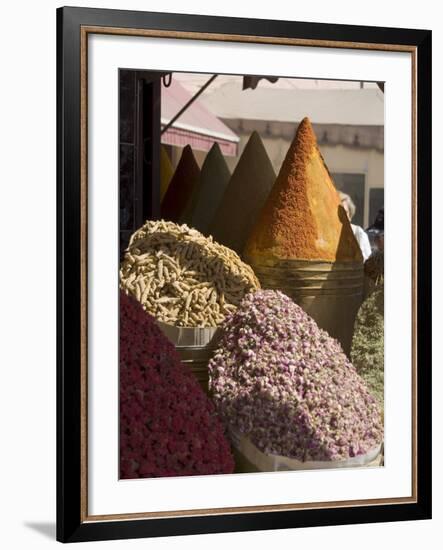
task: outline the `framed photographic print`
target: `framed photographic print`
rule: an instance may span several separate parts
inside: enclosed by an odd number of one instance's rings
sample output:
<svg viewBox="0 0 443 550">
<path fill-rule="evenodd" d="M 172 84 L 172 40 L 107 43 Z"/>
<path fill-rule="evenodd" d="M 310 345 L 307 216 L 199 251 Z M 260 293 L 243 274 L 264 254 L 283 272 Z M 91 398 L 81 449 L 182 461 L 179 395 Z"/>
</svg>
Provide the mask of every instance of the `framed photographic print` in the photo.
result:
<svg viewBox="0 0 443 550">
<path fill-rule="evenodd" d="M 58 135 L 58 228 L 57 539 L 64 542 L 422 519 L 431 518 L 431 31 L 81 8 L 61 8 L 57 11 Z"/>
</svg>

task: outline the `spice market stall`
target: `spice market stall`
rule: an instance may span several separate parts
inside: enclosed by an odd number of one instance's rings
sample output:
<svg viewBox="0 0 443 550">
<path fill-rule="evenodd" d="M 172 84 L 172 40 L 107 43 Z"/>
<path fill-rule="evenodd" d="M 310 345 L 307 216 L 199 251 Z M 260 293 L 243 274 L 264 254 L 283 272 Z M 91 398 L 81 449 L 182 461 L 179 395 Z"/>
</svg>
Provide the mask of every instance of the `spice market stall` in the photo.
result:
<svg viewBox="0 0 443 550">
<path fill-rule="evenodd" d="M 360 368 L 350 362 L 355 318 L 363 300 L 364 278 L 362 255 L 308 118 L 293 126 L 294 136 L 276 176 L 261 135 L 254 130 L 240 152 L 233 147 L 236 137 L 224 132 L 231 141 L 211 137 L 199 138 L 186 120 L 173 127 L 191 105 L 201 115 L 198 132 L 203 132 L 201 120 L 212 120 L 198 101 L 201 89 L 161 122 L 168 138 L 160 148 L 160 133 L 142 139 L 144 159 L 157 155 L 151 178 L 139 184 L 152 188 L 142 194 L 133 193 L 134 212 L 146 213 L 126 236 L 120 265 L 121 426 L 122 434 L 121 469 L 123 477 L 241 472 L 372 466 L 380 463 L 383 440 L 383 424 L 380 402 L 360 365 L 362 357 L 352 348 Z M 163 397 L 154 411 L 149 396 L 158 389 Z M 232 175 L 225 156 L 239 153 Z M 186 424 L 179 414 L 201 419 L 201 424 Z M 163 404 L 177 402 L 177 411 L 162 409 Z M 151 208 L 139 207 L 149 195 Z M 173 450 L 171 459 L 164 456 L 165 448 Z M 364 319 L 363 306 L 358 320 Z M 172 388 L 177 382 L 185 388 Z M 216 79 L 212 76 L 205 87 Z"/>
</svg>

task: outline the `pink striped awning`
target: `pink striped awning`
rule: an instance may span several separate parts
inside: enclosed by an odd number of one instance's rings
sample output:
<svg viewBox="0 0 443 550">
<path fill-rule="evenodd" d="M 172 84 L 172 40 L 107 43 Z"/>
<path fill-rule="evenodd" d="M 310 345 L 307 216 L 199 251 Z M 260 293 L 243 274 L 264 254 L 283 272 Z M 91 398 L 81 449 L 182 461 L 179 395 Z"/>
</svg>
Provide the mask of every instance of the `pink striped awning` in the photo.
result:
<svg viewBox="0 0 443 550">
<path fill-rule="evenodd" d="M 213 144 L 217 141 L 223 154 L 227 156 L 237 156 L 239 138 L 235 133 L 213 114 L 200 102 L 197 98 L 189 107 L 161 137 L 161 143 L 169 145 L 183 147 L 188 144 L 195 150 L 209 151 Z M 172 81 L 169 87 L 162 86 L 161 93 L 161 123 L 163 127 L 176 115 L 191 98 L 191 94 L 172 77 Z"/>
</svg>

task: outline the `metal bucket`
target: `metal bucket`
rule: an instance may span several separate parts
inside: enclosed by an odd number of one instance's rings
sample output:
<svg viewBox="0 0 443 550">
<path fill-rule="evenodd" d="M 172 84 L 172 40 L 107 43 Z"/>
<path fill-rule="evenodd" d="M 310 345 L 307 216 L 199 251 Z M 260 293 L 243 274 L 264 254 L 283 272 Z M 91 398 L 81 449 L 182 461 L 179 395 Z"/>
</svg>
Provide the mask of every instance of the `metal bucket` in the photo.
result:
<svg viewBox="0 0 443 550">
<path fill-rule="evenodd" d="M 345 353 L 349 355 L 351 347 L 355 320 L 359 308 L 363 300 L 364 286 L 364 277 L 363 264 L 356 262 L 328 262 L 301 260 L 282 260 L 276 263 L 267 265 L 250 263 L 263 288 L 268 289 L 280 290 L 291 298 L 313 318 L 319 326 L 340 342 Z"/>
<path fill-rule="evenodd" d="M 232 446 L 235 451 L 234 456 L 236 460 L 236 471 L 241 473 L 258 471 L 262 472 L 307 470 L 330 469 L 358 467 L 373 467 L 380 466 L 382 462 L 382 444 L 378 445 L 363 455 L 337 460 L 310 460 L 304 461 L 274 454 L 266 454 L 256 447 L 248 437 L 240 434 L 233 434 L 231 430 L 231 436 Z"/>
<path fill-rule="evenodd" d="M 173 343 L 183 363 L 189 366 L 191 370 L 203 389 L 208 395 L 208 383 L 209 379 L 208 370 L 208 364 L 213 355 L 215 349 L 220 336 L 220 332 L 218 327 L 207 327 L 203 328 L 185 327 L 178 327 L 157 321 L 158 325 L 167 338 Z"/>
</svg>

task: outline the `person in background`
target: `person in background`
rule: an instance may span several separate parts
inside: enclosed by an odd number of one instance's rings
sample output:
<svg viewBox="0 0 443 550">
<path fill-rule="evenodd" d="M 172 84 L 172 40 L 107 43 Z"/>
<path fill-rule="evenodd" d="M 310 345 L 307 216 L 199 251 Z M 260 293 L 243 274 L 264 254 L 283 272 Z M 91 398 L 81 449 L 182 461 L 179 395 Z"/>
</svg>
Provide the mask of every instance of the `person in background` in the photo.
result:
<svg viewBox="0 0 443 550">
<path fill-rule="evenodd" d="M 351 223 L 351 227 L 358 243 L 360 247 L 363 257 L 363 261 L 366 261 L 369 257 L 371 255 L 372 251 L 368 236 L 365 232 L 362 227 L 356 225 Z M 339 192 L 341 203 L 347 214 L 350 223 L 355 214 L 356 208 L 354 203 L 349 195 L 342 192 Z"/>
<path fill-rule="evenodd" d="M 367 232 L 373 251 L 384 251 L 384 206 L 378 212 L 372 225 L 367 228 Z"/>
<path fill-rule="evenodd" d="M 365 276 L 365 294 L 367 295 L 379 285 L 383 284 L 384 278 L 384 206 L 378 212 L 372 225 L 371 225 L 366 229 L 372 248 L 372 255 L 364 265 Z"/>
</svg>

